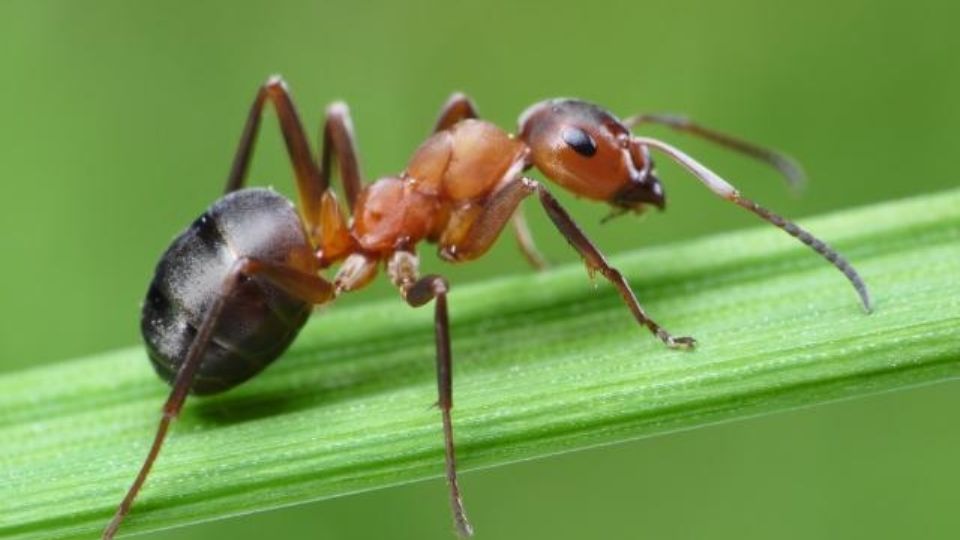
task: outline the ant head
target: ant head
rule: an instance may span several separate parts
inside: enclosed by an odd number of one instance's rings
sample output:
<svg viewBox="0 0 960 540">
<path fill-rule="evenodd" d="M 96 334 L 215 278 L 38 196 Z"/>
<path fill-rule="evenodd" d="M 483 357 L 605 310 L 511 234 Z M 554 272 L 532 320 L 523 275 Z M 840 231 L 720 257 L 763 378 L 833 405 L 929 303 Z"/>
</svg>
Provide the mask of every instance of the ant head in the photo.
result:
<svg viewBox="0 0 960 540">
<path fill-rule="evenodd" d="M 605 201 L 620 209 L 639 212 L 650 206 L 664 209 L 665 197 L 662 186 L 654 174 L 652 161 L 646 148 L 635 141 L 630 132 L 617 118 L 599 107 L 586 102 L 570 99 L 555 99 L 537 103 L 526 110 L 519 119 L 519 136 L 529 146 L 531 163 L 551 180 L 579 196 L 591 199 Z"/>
</svg>

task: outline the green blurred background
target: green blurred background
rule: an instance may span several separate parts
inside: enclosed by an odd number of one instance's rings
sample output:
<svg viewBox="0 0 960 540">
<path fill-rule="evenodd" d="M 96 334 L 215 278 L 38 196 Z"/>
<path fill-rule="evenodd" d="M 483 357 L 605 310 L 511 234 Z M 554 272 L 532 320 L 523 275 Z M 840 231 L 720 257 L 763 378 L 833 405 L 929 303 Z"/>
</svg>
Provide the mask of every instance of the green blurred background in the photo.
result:
<svg viewBox="0 0 960 540">
<path fill-rule="evenodd" d="M 659 129 L 649 131 L 675 142 L 734 180 L 746 193 L 793 217 L 955 187 L 960 123 L 960 37 L 956 4 L 941 1 L 667 2 L 390 2 L 34 1 L 4 0 L 0 5 L 0 177 L 3 183 L 0 371 L 12 371 L 138 343 L 138 307 L 155 263 L 168 241 L 219 194 L 246 111 L 258 84 L 273 72 L 285 75 L 308 124 L 318 127 L 326 102 L 345 98 L 352 108 L 367 178 L 398 171 L 432 124 L 439 106 L 453 89 L 474 96 L 484 116 L 512 130 L 518 112 L 535 100 L 558 95 L 593 99 L 623 116 L 639 111 L 680 111 L 711 125 L 787 150 L 803 162 L 812 180 L 802 197 L 791 196 L 776 176 L 757 164 Z M 957 384 L 944 384 L 463 475 L 467 502 L 481 538 L 956 538 L 960 530 L 955 487 L 960 484 Z M 144 538 L 451 538 L 444 485 L 435 481 L 154 534 Z M 598 225 L 606 209 L 563 198 L 607 253 L 756 224 L 756 220 L 717 200 L 676 168 L 661 164 L 670 210 L 663 214 Z M 251 178 L 293 193 L 289 166 L 273 118 L 267 120 Z M 456 284 L 498 274 L 528 271 L 509 241 L 502 241 L 489 257 L 469 266 L 443 269 Z M 527 211 L 542 248 L 557 263 L 576 260 L 533 205 Z M 364 302 L 393 292 L 381 285 L 343 301 Z M 442 268 L 431 256 L 426 268 Z"/>
</svg>

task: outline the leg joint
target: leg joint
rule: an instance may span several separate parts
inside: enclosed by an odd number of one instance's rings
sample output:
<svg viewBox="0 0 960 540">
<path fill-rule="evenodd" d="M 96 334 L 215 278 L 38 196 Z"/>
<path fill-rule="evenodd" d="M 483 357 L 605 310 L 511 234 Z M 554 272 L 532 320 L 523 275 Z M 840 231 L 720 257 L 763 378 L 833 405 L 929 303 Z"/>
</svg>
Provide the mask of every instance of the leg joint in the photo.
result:
<svg viewBox="0 0 960 540">
<path fill-rule="evenodd" d="M 407 301 L 411 306 L 416 307 L 422 306 L 437 297 L 446 295 L 449 290 L 449 285 L 444 277 L 437 275 L 428 275 L 414 283 L 406 289 L 405 297 Z"/>
<path fill-rule="evenodd" d="M 273 91 L 279 90 L 284 91 L 288 91 L 287 83 L 280 74 L 274 74 L 269 77 L 263 86 L 268 90 Z"/>
<path fill-rule="evenodd" d="M 425 278 L 429 279 L 435 295 L 443 295 L 449 293 L 449 284 L 447 280 L 443 277 L 438 275 L 430 275 Z"/>
<path fill-rule="evenodd" d="M 326 109 L 326 114 L 327 118 L 337 118 L 341 120 L 348 118 L 350 115 L 348 106 L 345 101 L 338 100 L 329 104 Z"/>
</svg>

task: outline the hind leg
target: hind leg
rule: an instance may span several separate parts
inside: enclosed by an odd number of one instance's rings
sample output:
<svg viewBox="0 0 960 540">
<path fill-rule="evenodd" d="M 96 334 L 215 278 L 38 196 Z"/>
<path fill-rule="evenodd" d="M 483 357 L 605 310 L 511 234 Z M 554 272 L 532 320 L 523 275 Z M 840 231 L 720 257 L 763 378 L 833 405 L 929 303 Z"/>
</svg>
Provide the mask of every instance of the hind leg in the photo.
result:
<svg viewBox="0 0 960 540">
<path fill-rule="evenodd" d="M 290 268 L 253 259 L 243 258 L 235 263 L 222 284 L 219 297 L 208 310 L 202 321 L 173 382 L 171 391 L 162 409 L 162 415 L 152 445 L 136 477 L 102 535 L 102 540 L 109 540 L 113 538 L 143 485 L 162 447 L 171 423 L 179 415 L 223 311 L 225 303 L 243 279 L 256 275 L 264 277 L 295 296 L 316 304 L 324 303 L 334 298 L 334 286 L 319 276 L 305 274 Z"/>
</svg>

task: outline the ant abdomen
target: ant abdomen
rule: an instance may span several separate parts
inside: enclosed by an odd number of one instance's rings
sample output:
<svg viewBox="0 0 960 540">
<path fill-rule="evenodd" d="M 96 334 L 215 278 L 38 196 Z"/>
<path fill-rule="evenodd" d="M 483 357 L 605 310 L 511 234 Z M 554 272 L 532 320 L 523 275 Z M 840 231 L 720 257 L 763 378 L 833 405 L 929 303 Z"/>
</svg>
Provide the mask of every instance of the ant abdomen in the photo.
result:
<svg viewBox="0 0 960 540">
<path fill-rule="evenodd" d="M 306 272 L 312 268 L 312 254 L 296 210 L 287 199 L 268 189 L 245 189 L 230 193 L 218 200 L 174 241 L 159 261 L 142 310 L 141 329 L 152 364 L 161 378 L 172 384 L 202 321 L 221 292 L 222 284 L 240 257 L 302 265 Z M 255 276 L 239 284 L 225 300 L 225 304 L 190 390 L 200 395 L 225 391 L 253 377 L 279 356 L 291 343 L 309 316 L 312 305 Z"/>
</svg>

